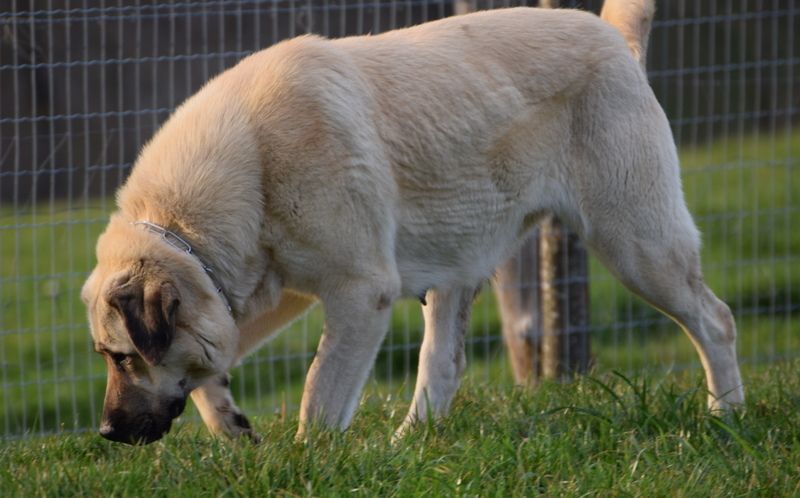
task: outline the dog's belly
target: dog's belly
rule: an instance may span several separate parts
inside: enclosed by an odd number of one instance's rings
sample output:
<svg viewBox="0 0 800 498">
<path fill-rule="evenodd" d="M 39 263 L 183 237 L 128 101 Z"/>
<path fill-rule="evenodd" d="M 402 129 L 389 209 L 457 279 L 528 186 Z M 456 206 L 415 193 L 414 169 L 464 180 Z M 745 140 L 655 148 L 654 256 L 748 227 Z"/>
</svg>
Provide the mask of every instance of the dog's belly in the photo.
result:
<svg viewBox="0 0 800 498">
<path fill-rule="evenodd" d="M 404 207 L 399 218 L 395 250 L 398 271 L 401 278 L 403 295 L 418 296 L 430 288 L 441 288 L 476 285 L 490 276 L 495 267 L 507 257 L 525 230 L 524 218 L 525 214 L 522 206 L 508 206 L 489 195 L 480 200 L 473 196 L 467 202 L 462 198 L 450 198 L 441 195 L 434 200 L 429 200 L 422 206 Z"/>
</svg>

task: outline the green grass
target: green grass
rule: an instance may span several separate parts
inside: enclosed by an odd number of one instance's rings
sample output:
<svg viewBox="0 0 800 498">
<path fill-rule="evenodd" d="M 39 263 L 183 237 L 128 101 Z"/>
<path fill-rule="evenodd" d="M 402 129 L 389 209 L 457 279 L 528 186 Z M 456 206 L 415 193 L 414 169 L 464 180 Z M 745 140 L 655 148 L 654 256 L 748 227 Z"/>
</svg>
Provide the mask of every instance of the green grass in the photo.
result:
<svg viewBox="0 0 800 498">
<path fill-rule="evenodd" d="M 90 427 L 97 424 L 105 382 L 103 364 L 92 352 L 83 308 L 78 296 L 81 284 L 94 264 L 94 242 L 105 224 L 112 202 L 100 200 L 33 205 L 24 209 L 0 208 L 0 436 Z M 704 236 L 703 258 L 707 282 L 737 313 L 740 357 L 751 362 L 800 354 L 800 337 L 797 333 L 800 295 L 800 132 L 730 138 L 681 150 L 686 198 Z M 677 327 L 622 288 L 599 263 L 591 261 L 592 359 L 599 372 L 615 368 L 629 373 L 645 369 L 664 370 L 698 364 L 693 349 Z M 233 390 L 241 405 L 252 413 L 267 413 L 284 405 L 297 406 L 304 373 L 322 327 L 321 313 L 315 311 L 235 371 Z M 407 395 L 413 387 L 422 323 L 418 302 L 405 301 L 396 306 L 386 344 L 393 352 L 382 354 L 375 368 L 375 383 Z M 506 384 L 510 379 L 498 339 L 499 321 L 490 290 L 482 293 L 474 307 L 469 354 L 473 378 Z"/>
<path fill-rule="evenodd" d="M 255 417 L 254 426 L 264 437 L 262 444 L 212 439 L 199 424 L 183 424 L 161 441 L 142 448 L 108 443 L 95 434 L 73 434 L 9 441 L 0 446 L 0 493 L 4 496 L 336 496 L 353 494 L 364 496 L 726 496 L 795 496 L 800 494 L 800 382 L 800 361 L 743 369 L 749 397 L 744 411 L 719 418 L 703 409 L 705 395 L 699 374 L 626 376 L 608 373 L 562 385 L 547 383 L 534 392 L 470 380 L 457 396 L 450 416 L 439 423 L 427 423 L 393 446 L 389 439 L 408 405 L 372 385 L 350 430 L 344 433 L 313 430 L 306 445 L 293 442 L 295 416 Z"/>
</svg>

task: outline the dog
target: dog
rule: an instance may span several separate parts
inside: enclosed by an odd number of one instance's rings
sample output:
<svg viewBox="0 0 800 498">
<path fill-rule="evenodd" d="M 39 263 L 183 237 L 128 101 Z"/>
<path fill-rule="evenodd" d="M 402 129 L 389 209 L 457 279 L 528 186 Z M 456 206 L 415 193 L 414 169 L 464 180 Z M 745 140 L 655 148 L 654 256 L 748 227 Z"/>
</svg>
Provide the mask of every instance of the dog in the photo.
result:
<svg viewBox="0 0 800 498">
<path fill-rule="evenodd" d="M 405 295 L 422 300 L 425 325 L 414 398 L 397 435 L 411 431 L 418 420 L 446 415 L 465 366 L 464 335 L 476 289 L 515 250 L 541 217 L 553 212 L 578 233 L 598 258 L 630 289 L 679 324 L 694 343 L 706 373 L 711 410 L 740 405 L 744 398 L 735 349 L 736 328 L 729 308 L 704 284 L 699 259 L 700 237 L 683 197 L 676 149 L 666 117 L 648 85 L 643 63 L 654 7 L 652 0 L 607 0 L 600 17 L 582 11 L 517 8 L 457 16 L 383 34 L 330 40 L 315 36 L 297 37 L 251 55 L 216 77 L 179 107 L 141 152 L 130 175 L 117 194 L 118 208 L 97 243 L 97 264 L 82 289 L 95 349 L 106 358 L 108 377 L 100 432 L 105 438 L 126 443 L 148 443 L 164 436 L 191 396 L 211 433 L 233 436 L 254 434 L 230 394 L 227 371 L 241 358 L 319 301 L 325 313 L 324 331 L 308 373 L 300 407 L 298 438 L 312 422 L 339 429 L 348 427 L 388 326 L 393 302 Z"/>
</svg>

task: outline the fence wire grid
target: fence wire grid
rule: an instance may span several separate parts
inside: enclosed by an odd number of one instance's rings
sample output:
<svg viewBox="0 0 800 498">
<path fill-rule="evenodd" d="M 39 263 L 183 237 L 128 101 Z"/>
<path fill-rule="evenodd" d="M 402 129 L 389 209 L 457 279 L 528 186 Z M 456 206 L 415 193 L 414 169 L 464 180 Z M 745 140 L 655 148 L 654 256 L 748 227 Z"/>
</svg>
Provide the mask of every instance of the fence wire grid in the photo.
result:
<svg viewBox="0 0 800 498">
<path fill-rule="evenodd" d="M 433 0 L 177 1 L 0 1 L 0 346 L 0 438 L 96 428 L 105 385 L 105 365 L 93 351 L 79 291 L 94 262 L 94 244 L 114 207 L 113 194 L 129 172 L 138 151 L 177 105 L 209 79 L 251 53 L 286 38 L 312 32 L 331 37 L 380 32 L 453 15 L 453 3 Z M 798 5 L 792 0 L 659 1 L 647 59 L 650 81 L 670 120 L 681 157 L 686 198 L 704 237 L 703 261 L 707 282 L 734 310 L 739 330 L 739 351 L 742 362 L 774 362 L 800 355 L 797 321 L 800 304 L 800 155 L 798 66 Z M 631 371 L 700 368 L 694 351 L 678 327 L 624 290 L 595 260 L 590 261 L 590 333 L 593 369 Z M 316 309 L 234 370 L 233 392 L 249 414 L 267 414 L 297 406 L 305 374 L 322 328 L 322 314 Z M 368 387 L 411 396 L 423 324 L 418 301 L 401 301 L 395 308 L 391 326 Z M 493 295 L 485 290 L 476 301 L 468 343 L 469 375 L 480 381 L 510 382 Z M 481 0 L 470 5 L 479 10 L 537 3 Z M 561 2 L 598 13 L 601 1 Z"/>
</svg>

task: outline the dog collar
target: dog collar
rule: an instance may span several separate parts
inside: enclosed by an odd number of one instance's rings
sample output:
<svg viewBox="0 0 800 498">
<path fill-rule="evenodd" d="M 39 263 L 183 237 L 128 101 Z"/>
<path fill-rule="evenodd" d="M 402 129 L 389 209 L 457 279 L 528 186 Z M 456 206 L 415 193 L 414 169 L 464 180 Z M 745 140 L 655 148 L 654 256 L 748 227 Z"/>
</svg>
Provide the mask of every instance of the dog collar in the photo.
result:
<svg viewBox="0 0 800 498">
<path fill-rule="evenodd" d="M 160 236 L 166 242 L 175 248 L 192 256 L 197 260 L 210 279 L 213 285 L 223 302 L 229 313 L 233 314 L 233 310 L 227 297 L 213 270 L 209 265 L 205 264 L 203 260 L 195 254 L 191 245 L 183 238 L 174 232 L 167 229 L 157 224 L 144 220 L 140 220 L 130 223 L 133 225 L 142 227 L 147 230 Z"/>
</svg>

